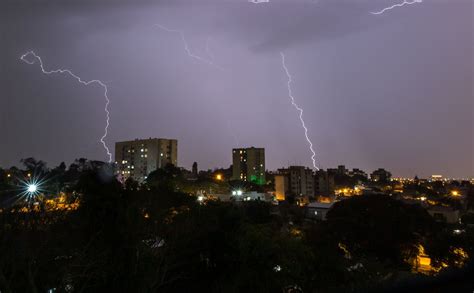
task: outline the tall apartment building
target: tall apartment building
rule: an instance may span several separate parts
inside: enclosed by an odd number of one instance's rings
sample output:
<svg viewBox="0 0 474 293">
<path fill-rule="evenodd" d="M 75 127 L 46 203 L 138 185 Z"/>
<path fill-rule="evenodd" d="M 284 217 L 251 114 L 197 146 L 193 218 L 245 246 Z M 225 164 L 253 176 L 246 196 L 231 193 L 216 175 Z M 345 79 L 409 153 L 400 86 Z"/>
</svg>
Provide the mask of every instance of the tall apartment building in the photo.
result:
<svg viewBox="0 0 474 293">
<path fill-rule="evenodd" d="M 275 174 L 274 178 L 275 190 L 275 194 L 276 198 L 278 201 L 282 201 L 286 199 L 286 198 L 289 194 L 289 177 L 287 174 L 283 174 L 279 173 L 280 174 Z"/>
<path fill-rule="evenodd" d="M 232 155 L 233 159 L 232 180 L 239 180 L 247 182 L 251 182 L 256 184 L 263 185 L 266 183 L 265 176 L 265 152 L 264 148 L 259 148 L 252 147 L 248 148 L 241 148 L 233 149 Z"/>
<path fill-rule="evenodd" d="M 298 196 L 314 196 L 315 191 L 314 188 L 314 177 L 312 169 L 306 167 L 300 166 L 289 166 L 289 176 L 290 189 L 292 193 Z"/>
<path fill-rule="evenodd" d="M 132 141 L 117 142 L 115 145 L 115 161 L 117 168 L 117 174 L 121 175 L 124 180 L 131 178 L 140 182 L 146 179 L 150 173 L 169 164 L 177 165 L 177 139 L 150 138 L 148 139 L 136 139 Z"/>
<path fill-rule="evenodd" d="M 279 174 L 275 175 L 275 186 L 276 196 L 278 200 L 284 200 L 288 195 L 297 196 L 314 196 L 315 192 L 314 177 L 313 171 L 309 168 L 302 166 L 290 166 L 289 168 L 283 169 L 279 169 Z"/>
<path fill-rule="evenodd" d="M 390 181 L 392 174 L 386 170 L 382 168 L 379 168 L 371 173 L 370 177 L 372 181 L 379 182 L 386 182 Z"/>
<path fill-rule="evenodd" d="M 334 195 L 335 187 L 335 185 L 334 174 L 330 172 L 328 168 L 328 172 L 321 170 L 317 171 L 315 175 L 315 187 L 316 193 L 317 195 L 326 196 L 330 196 Z"/>
</svg>

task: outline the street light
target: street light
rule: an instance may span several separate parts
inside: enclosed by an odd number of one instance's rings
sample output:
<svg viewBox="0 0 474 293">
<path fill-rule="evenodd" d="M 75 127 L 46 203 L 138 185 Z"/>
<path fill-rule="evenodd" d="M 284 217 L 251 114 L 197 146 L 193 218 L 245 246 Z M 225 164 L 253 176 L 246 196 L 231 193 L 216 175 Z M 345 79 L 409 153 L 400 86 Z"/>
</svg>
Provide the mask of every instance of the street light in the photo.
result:
<svg viewBox="0 0 474 293">
<path fill-rule="evenodd" d="M 20 186 L 21 191 L 18 195 L 21 197 L 24 197 L 26 201 L 28 201 L 32 200 L 39 194 L 45 191 L 44 186 L 44 185 L 47 181 L 47 180 L 36 177 L 31 176 L 26 178 L 28 179 L 24 180 L 19 180 L 21 183 L 21 188 Z"/>
<path fill-rule="evenodd" d="M 29 184 L 27 187 L 27 192 L 31 194 L 37 193 L 36 192 L 38 188 L 39 187 L 35 184 Z"/>
<path fill-rule="evenodd" d="M 243 194 L 242 190 L 234 190 L 233 192 L 232 190 L 232 195 L 233 195 L 236 196 L 234 195 L 241 196 Z"/>
</svg>

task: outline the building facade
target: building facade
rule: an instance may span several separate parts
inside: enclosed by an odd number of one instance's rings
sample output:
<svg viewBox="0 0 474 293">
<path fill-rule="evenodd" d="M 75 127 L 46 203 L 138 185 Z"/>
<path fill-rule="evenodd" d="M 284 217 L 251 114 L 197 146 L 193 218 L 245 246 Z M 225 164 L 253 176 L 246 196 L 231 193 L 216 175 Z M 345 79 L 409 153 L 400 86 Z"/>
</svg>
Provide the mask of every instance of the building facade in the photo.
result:
<svg viewBox="0 0 474 293">
<path fill-rule="evenodd" d="M 314 196 L 315 191 L 314 186 L 314 177 L 312 169 L 306 167 L 300 166 L 289 166 L 289 178 L 290 190 L 294 195 L 299 196 Z"/>
<path fill-rule="evenodd" d="M 277 200 L 280 201 L 284 201 L 289 193 L 289 176 L 286 174 L 276 174 L 274 177 L 275 191 L 275 195 Z"/>
<path fill-rule="evenodd" d="M 306 217 L 310 219 L 325 221 L 326 220 L 326 216 L 328 212 L 332 207 L 334 204 L 334 202 L 328 203 L 312 202 L 306 206 Z"/>
<path fill-rule="evenodd" d="M 301 166 L 291 166 L 288 168 L 278 170 L 278 174 L 275 175 L 275 192 L 277 200 L 285 200 L 288 195 L 299 197 L 314 196 L 315 192 L 315 187 L 314 176 L 313 171 L 309 168 Z"/>
<path fill-rule="evenodd" d="M 177 139 L 150 138 L 148 139 L 136 139 L 132 141 L 117 142 L 115 145 L 115 161 L 118 175 L 122 176 L 123 180 L 130 178 L 140 182 L 146 179 L 150 173 L 169 164 L 177 165 Z"/>
<path fill-rule="evenodd" d="M 239 148 L 233 149 L 232 156 L 233 160 L 232 175 L 232 180 L 241 180 L 241 181 L 254 183 L 259 185 L 263 185 L 266 183 L 265 176 L 265 152 L 264 148 L 259 148 L 251 147 L 249 148 Z"/>
<path fill-rule="evenodd" d="M 315 186 L 316 194 L 320 196 L 330 196 L 334 195 L 335 187 L 335 185 L 334 174 L 330 172 L 327 172 L 323 170 L 320 170 L 316 172 L 315 177 Z"/>
<path fill-rule="evenodd" d="M 379 168 L 371 173 L 370 177 L 372 181 L 379 182 L 386 182 L 390 181 L 392 174 L 386 170 L 382 168 Z"/>
</svg>

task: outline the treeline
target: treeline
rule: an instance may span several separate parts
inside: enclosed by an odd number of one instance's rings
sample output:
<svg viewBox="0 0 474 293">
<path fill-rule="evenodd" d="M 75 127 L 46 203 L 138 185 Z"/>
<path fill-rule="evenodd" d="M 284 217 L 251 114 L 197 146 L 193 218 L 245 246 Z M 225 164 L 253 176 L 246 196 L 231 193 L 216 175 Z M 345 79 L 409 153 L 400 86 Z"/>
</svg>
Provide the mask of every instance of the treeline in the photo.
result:
<svg viewBox="0 0 474 293">
<path fill-rule="evenodd" d="M 465 289 L 472 285 L 465 271 L 457 271 L 442 284 L 434 277 L 424 277 L 409 283 L 396 283 L 412 270 L 409 260 L 418 257 L 420 244 L 430 256 L 434 265 L 444 263 L 450 268 L 466 268 L 466 259 L 453 252 L 453 247 L 460 248 L 470 256 L 474 251 L 472 230 L 455 236 L 450 225 L 435 222 L 422 208 L 404 204 L 387 196 L 373 195 L 356 197 L 339 202 L 329 213 L 326 222 L 310 222 L 305 219 L 305 209 L 284 203 L 276 207 L 263 202 L 246 202 L 239 205 L 215 201 L 199 202 L 196 197 L 175 189 L 177 175 L 173 169 L 163 170 L 151 176 L 149 181 L 139 188 L 134 184 L 124 185 L 118 182 L 106 163 L 89 168 L 78 168 L 75 183 L 70 188 L 81 196 L 81 204 L 77 210 L 57 213 L 53 216 L 45 212 L 12 213 L 5 207 L 0 214 L 0 292 L 134 292 L 346 292 L 387 290 L 391 288 L 424 290 L 436 288 Z M 61 220 L 44 222 L 42 218 L 55 216 Z"/>
</svg>

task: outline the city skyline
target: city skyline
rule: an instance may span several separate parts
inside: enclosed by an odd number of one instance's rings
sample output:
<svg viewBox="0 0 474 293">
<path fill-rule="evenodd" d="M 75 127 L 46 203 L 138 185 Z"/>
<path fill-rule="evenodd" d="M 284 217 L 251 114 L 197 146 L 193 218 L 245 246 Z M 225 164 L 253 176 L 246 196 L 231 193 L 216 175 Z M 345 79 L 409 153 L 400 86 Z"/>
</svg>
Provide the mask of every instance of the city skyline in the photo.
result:
<svg viewBox="0 0 474 293">
<path fill-rule="evenodd" d="M 474 292 L 474 33 L 474 0 L 0 0 L 0 196 L 0 293 L 5 292 L 262 292 Z"/>
<path fill-rule="evenodd" d="M 449 2 L 429 1 L 377 15 L 369 14 L 384 8 L 376 1 L 352 2 L 304 1 L 293 3 L 282 0 L 259 5 L 242 1 L 219 2 L 210 0 L 200 6 L 183 0 L 178 3 L 138 1 L 130 10 L 130 2 L 123 1 L 113 6 L 84 4 L 81 9 L 55 2 L 44 8 L 39 1 L 30 0 L 19 6 L 8 0 L 1 4 L 0 14 L 5 23 L 0 30 L 8 42 L 3 48 L 0 108 L 0 167 L 18 166 L 20 158 L 33 157 L 46 161 L 52 166 L 81 157 L 106 161 L 107 157 L 99 140 L 105 123 L 103 98 L 99 87 L 82 87 L 65 75 L 44 76 L 37 65 L 29 65 L 19 60 L 20 56 L 31 49 L 41 56 L 48 70 L 66 67 L 86 80 L 101 79 L 109 87 L 111 126 L 106 142 L 110 145 L 139 137 L 173 137 L 180 141 L 180 166 L 190 169 L 193 162 L 197 160 L 201 169 L 227 167 L 233 162 L 229 152 L 234 148 L 253 146 L 265 148 L 266 168 L 272 170 L 291 165 L 312 166 L 311 157 L 298 116 L 288 97 L 287 78 L 281 67 L 280 51 L 285 53 L 287 66 L 292 75 L 292 90 L 297 104 L 304 108 L 308 134 L 313 142 L 318 166 L 325 169 L 342 164 L 369 171 L 384 167 L 397 177 L 428 177 L 434 174 L 460 178 L 474 176 L 474 163 L 472 65 L 472 1 L 457 0 Z M 180 35 L 155 28 L 156 23 L 182 31 L 192 54 L 205 57 L 223 70 L 189 56 L 184 49 Z"/>
</svg>

